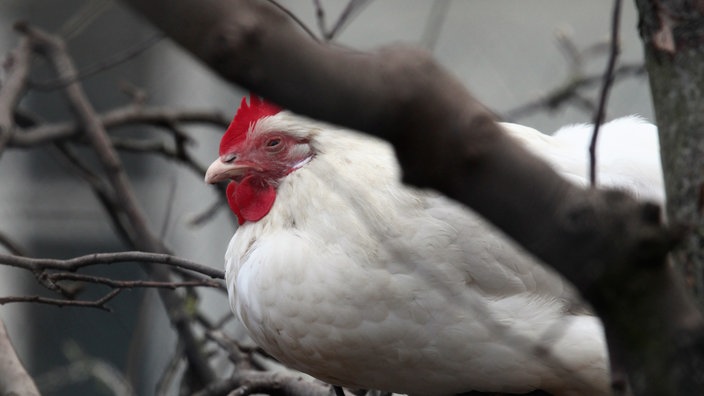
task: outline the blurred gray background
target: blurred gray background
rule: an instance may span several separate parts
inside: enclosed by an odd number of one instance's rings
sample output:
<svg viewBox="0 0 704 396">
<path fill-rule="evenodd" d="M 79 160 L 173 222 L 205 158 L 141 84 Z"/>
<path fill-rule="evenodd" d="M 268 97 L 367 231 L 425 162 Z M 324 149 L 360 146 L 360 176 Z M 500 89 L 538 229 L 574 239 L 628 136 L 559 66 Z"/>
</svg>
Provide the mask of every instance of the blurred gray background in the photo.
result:
<svg viewBox="0 0 704 396">
<path fill-rule="evenodd" d="M 586 75 L 601 75 L 605 65 L 612 1 L 545 0 L 460 0 L 450 1 L 370 0 L 335 40 L 340 44 L 364 50 L 400 42 L 429 46 L 438 61 L 457 75 L 476 97 L 502 116 L 550 92 L 575 77 L 576 70 Z M 158 378 L 175 347 L 174 338 L 153 292 L 133 290 L 113 301 L 114 312 L 20 304 L 1 306 L 0 311 L 22 358 L 48 395 L 114 394 L 87 381 L 65 386 L 72 373 L 66 366 L 78 356 L 92 362 L 104 362 L 131 378 L 137 394 L 152 394 Z M 93 252 L 124 250 L 90 190 L 64 167 L 59 166 L 51 149 L 8 149 L 0 159 L 0 230 L 21 244 L 31 256 L 65 258 Z M 165 240 L 177 255 L 219 268 L 235 223 L 227 210 L 221 210 L 215 219 L 201 227 L 189 226 L 189 218 L 216 200 L 214 192 L 203 184 L 201 176 L 159 157 L 125 153 L 123 157 L 154 229 L 164 229 Z M 115 54 L 155 38 L 156 32 L 116 0 L 0 0 L 0 53 L 5 54 L 18 43 L 12 28 L 13 21 L 23 20 L 64 37 L 79 69 L 111 58 Z M 225 83 L 166 39 L 161 39 L 138 57 L 83 80 L 85 89 L 99 112 L 130 101 L 118 88 L 125 82 L 146 90 L 150 104 L 221 110 L 230 115 L 244 92 Z M 621 78 L 612 89 L 607 118 L 637 113 L 651 119 L 652 113 L 646 77 Z M 513 120 L 550 133 L 564 124 L 590 122 L 592 114 L 573 104 L 550 111 L 537 111 Z M 70 119 L 71 114 L 59 91 L 32 91 L 21 106 L 50 121 Z M 640 64 L 643 49 L 636 31 L 637 17 L 633 2 L 625 2 L 621 24 L 621 64 Z M 204 127 L 188 129 L 198 145 L 191 150 L 202 165 L 215 158 L 221 131 Z M 35 279 L 17 270 L 0 268 L 0 295 L 36 293 Z M 313 0 L 280 1 L 314 31 L 318 31 Z M 227 312 L 226 300 L 219 293 L 203 292 L 215 316 Z M 344 8 L 346 1 L 322 1 L 329 27 Z M 571 65 L 565 42 L 586 53 L 579 67 Z M 31 78 L 39 81 L 53 78 L 47 65 L 39 65 Z M 116 273 L 126 277 L 140 277 L 138 269 L 128 266 Z M 598 84 L 582 93 L 591 100 L 598 96 Z M 143 128 L 119 133 L 151 133 Z M 596 44 L 601 44 L 602 51 L 585 51 Z M 173 209 L 167 210 L 167 201 L 173 200 Z"/>
</svg>

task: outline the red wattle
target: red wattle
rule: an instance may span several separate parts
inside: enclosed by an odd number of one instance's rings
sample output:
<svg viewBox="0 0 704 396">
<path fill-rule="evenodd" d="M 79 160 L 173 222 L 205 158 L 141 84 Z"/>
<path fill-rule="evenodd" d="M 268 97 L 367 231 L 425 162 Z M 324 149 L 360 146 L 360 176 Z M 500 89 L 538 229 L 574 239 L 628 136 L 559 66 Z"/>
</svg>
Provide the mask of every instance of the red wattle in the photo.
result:
<svg viewBox="0 0 704 396">
<path fill-rule="evenodd" d="M 238 222 L 241 226 L 246 221 L 256 222 L 268 214 L 276 198 L 276 191 L 274 187 L 252 176 L 247 176 L 239 183 L 232 182 L 228 185 L 226 194 L 229 206 L 238 218 Z"/>
<path fill-rule="evenodd" d="M 242 225 L 245 221 L 239 208 L 236 203 L 235 198 L 235 191 L 237 188 L 237 184 L 233 181 L 228 184 L 226 191 L 226 195 L 228 203 L 233 213 L 237 216 L 239 225 Z"/>
</svg>

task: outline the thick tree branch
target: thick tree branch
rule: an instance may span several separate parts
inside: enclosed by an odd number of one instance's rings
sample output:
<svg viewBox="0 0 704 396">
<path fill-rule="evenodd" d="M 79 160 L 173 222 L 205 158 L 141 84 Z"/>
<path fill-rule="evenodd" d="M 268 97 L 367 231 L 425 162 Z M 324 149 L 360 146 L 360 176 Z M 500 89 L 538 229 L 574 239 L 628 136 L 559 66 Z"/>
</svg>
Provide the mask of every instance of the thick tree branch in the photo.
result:
<svg viewBox="0 0 704 396">
<path fill-rule="evenodd" d="M 230 81 L 250 89 L 294 111 L 380 136 L 394 143 L 407 183 L 434 188 L 472 207 L 574 283 L 604 319 L 609 346 L 623 353 L 631 377 L 645 380 L 650 387 L 636 381 L 637 394 L 656 394 L 664 389 L 680 394 L 692 393 L 691 382 L 681 380 L 677 366 L 657 361 L 674 344 L 678 352 L 694 346 L 701 357 L 704 320 L 683 294 L 664 257 L 674 241 L 671 233 L 663 227 L 657 208 L 639 203 L 622 193 L 579 189 L 558 176 L 549 166 L 531 155 L 505 134 L 486 109 L 467 92 L 456 79 L 437 65 L 426 53 L 399 47 L 368 54 L 322 45 L 298 33 L 284 15 L 267 4 L 249 0 L 227 2 L 211 0 L 194 3 L 183 0 L 125 0 L 166 33 Z M 648 333 L 646 349 L 639 341 L 638 333 Z"/>
<path fill-rule="evenodd" d="M 188 1 L 127 1 L 231 81 L 252 88 L 287 107 L 305 114 L 379 135 L 394 143 L 407 181 L 417 185 L 435 188 L 468 204 L 565 272 L 570 268 L 555 258 L 555 244 L 544 243 L 542 234 L 561 233 L 565 227 L 560 216 L 569 213 L 571 204 L 582 210 L 614 197 L 593 192 L 589 194 L 563 180 L 546 164 L 529 154 L 502 132 L 487 110 L 478 102 L 450 75 L 439 67 L 426 53 L 406 48 L 394 48 L 370 54 L 321 45 L 297 33 L 284 16 L 262 3 L 254 1 L 222 2 L 213 0 L 199 4 L 200 11 L 184 28 L 177 18 L 178 12 L 191 12 Z M 525 211 L 526 201 L 515 198 L 517 193 L 530 199 L 534 211 Z M 542 232 L 536 233 L 533 225 L 543 220 L 548 221 Z M 637 210 L 635 202 L 622 198 L 624 206 Z M 165 15 L 159 11 L 168 6 L 175 12 Z M 286 68 L 280 68 L 282 58 L 287 60 Z M 594 210 L 589 216 L 600 215 Z"/>
</svg>

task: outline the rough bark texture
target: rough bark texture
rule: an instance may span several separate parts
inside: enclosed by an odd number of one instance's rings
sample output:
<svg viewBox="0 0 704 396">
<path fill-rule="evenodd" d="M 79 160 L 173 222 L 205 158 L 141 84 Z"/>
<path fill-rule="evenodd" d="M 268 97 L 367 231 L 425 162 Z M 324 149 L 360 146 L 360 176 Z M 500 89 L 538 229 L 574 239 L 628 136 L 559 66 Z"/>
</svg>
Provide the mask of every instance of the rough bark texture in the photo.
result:
<svg viewBox="0 0 704 396">
<path fill-rule="evenodd" d="M 667 210 L 670 223 L 687 225 L 689 231 L 682 244 L 672 252 L 673 261 L 683 274 L 690 289 L 698 300 L 700 310 L 704 303 L 704 223 L 702 217 L 704 206 L 704 72 L 704 4 L 700 1 L 664 0 L 636 0 L 640 15 L 639 28 L 644 45 L 653 101 L 659 132 L 668 203 Z M 704 382 L 704 360 L 700 356 L 690 359 L 680 359 L 680 376 L 689 376 L 691 389 L 688 394 L 700 393 Z M 694 350 L 702 351 L 701 336 L 689 350 L 683 350 L 679 353 L 689 353 Z M 680 341 L 687 343 L 694 341 L 684 336 Z"/>
<path fill-rule="evenodd" d="M 638 203 L 621 193 L 586 190 L 571 185 L 505 135 L 487 110 L 464 89 L 459 82 L 421 51 L 398 47 L 369 54 L 319 44 L 301 33 L 287 18 L 266 2 L 249 1 L 125 0 L 129 4 L 230 82 L 246 87 L 294 111 L 380 136 L 394 143 L 407 182 L 436 189 L 472 207 L 574 283 L 604 320 L 610 351 L 623 359 L 637 395 L 676 395 L 704 393 L 704 387 L 697 376 L 703 351 L 704 321 L 683 292 L 665 258 L 674 238 L 662 225 L 657 207 Z"/>
<path fill-rule="evenodd" d="M 704 224 L 701 217 L 704 212 L 704 72 L 704 3 L 687 1 L 647 0 L 637 0 L 641 18 L 641 34 L 645 47 L 646 58 L 657 122 L 659 127 L 661 148 L 668 200 L 668 216 L 673 223 L 685 224 L 693 229 L 684 242 L 673 254 L 675 263 L 684 273 L 690 287 L 696 295 L 700 307 L 704 306 Z"/>
</svg>

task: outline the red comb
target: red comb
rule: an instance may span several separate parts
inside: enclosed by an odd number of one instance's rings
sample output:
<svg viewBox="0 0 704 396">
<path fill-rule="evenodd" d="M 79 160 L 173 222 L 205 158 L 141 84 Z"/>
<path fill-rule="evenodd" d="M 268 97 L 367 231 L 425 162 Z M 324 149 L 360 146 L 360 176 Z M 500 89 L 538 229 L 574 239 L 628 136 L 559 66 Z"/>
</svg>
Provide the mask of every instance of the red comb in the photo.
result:
<svg viewBox="0 0 704 396">
<path fill-rule="evenodd" d="M 264 117 L 274 115 L 280 112 L 281 108 L 250 93 L 250 102 L 248 106 L 245 96 L 242 98 L 241 104 L 228 128 L 222 138 L 220 145 L 219 154 L 222 155 L 226 153 L 233 147 L 243 142 L 246 138 L 247 131 L 260 119 Z"/>
</svg>

